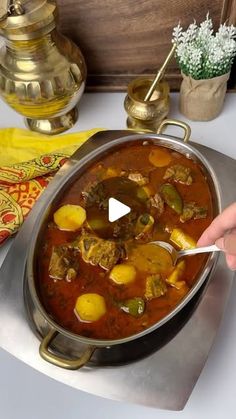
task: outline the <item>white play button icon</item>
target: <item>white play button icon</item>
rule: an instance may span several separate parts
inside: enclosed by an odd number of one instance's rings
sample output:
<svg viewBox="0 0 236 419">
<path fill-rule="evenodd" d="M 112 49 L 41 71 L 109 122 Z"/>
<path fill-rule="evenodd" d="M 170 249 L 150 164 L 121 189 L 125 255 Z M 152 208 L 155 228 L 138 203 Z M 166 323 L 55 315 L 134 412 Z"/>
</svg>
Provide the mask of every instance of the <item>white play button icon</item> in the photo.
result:
<svg viewBox="0 0 236 419">
<path fill-rule="evenodd" d="M 108 203 L 108 216 L 109 222 L 113 222 L 130 213 L 131 212 L 131 208 L 118 200 L 114 198 L 109 198 Z"/>
<path fill-rule="evenodd" d="M 124 176 L 120 177 L 108 178 L 94 185 L 92 185 L 86 197 L 86 207 L 85 205 L 88 227 L 99 237 L 108 240 L 126 241 L 137 236 L 137 227 L 139 217 L 150 212 L 148 196 L 140 192 L 140 185 Z"/>
</svg>

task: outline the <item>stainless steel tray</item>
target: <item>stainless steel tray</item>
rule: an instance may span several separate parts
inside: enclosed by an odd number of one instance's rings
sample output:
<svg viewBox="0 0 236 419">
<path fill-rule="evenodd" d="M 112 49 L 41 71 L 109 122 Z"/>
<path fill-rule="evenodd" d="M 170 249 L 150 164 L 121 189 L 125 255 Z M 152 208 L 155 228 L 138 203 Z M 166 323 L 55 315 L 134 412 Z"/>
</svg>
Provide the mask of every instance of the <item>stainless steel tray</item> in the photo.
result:
<svg viewBox="0 0 236 419">
<path fill-rule="evenodd" d="M 40 358 L 38 353 L 39 341 L 28 325 L 23 298 L 23 286 L 27 247 L 35 221 L 40 214 L 47 198 L 60 184 L 64 175 L 70 171 L 82 156 L 99 145 L 123 135 L 127 135 L 127 131 L 108 131 L 97 134 L 78 150 L 68 162 L 57 174 L 33 209 L 17 236 L 0 270 L 0 316 L 2 325 L 0 331 L 0 346 L 15 356 L 43 373 L 75 388 L 108 398 L 141 404 L 171 410 L 181 410 L 186 403 L 205 363 L 213 342 L 228 299 L 233 277 L 233 273 L 227 269 L 222 254 L 205 293 L 196 310 L 190 319 L 177 335 L 166 345 L 156 352 L 141 360 L 123 366 L 105 367 L 86 367 L 79 371 L 69 371 L 60 369 L 47 363 Z M 224 207 L 236 200 L 235 182 L 236 174 L 236 165 L 234 160 L 206 147 L 192 143 L 210 162 L 220 182 Z"/>
</svg>

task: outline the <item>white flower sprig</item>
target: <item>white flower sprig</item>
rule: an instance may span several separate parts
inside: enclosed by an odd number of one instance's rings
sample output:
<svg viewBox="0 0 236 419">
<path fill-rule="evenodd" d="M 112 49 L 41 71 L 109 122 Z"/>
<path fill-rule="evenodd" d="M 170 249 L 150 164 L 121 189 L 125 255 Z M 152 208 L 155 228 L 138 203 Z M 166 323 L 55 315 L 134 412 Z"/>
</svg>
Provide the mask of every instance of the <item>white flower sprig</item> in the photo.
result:
<svg viewBox="0 0 236 419">
<path fill-rule="evenodd" d="M 198 26 L 195 21 L 184 31 L 179 23 L 173 30 L 173 39 L 172 41 L 176 43 L 176 57 L 179 65 L 183 73 L 190 76 L 195 79 L 206 79 L 222 75 L 230 71 L 236 52 L 236 28 L 232 25 L 221 24 L 217 32 L 214 35 L 212 21 L 207 13 L 206 19 Z"/>
</svg>

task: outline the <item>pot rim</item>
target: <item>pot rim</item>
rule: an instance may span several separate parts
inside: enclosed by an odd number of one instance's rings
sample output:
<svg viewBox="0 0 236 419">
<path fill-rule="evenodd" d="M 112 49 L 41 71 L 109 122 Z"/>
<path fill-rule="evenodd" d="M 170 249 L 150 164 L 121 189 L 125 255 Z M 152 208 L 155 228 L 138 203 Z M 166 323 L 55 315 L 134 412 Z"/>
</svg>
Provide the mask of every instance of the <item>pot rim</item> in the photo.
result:
<svg viewBox="0 0 236 419">
<path fill-rule="evenodd" d="M 102 145 L 89 152 L 81 158 L 81 160 L 75 162 L 74 166 L 70 167 L 68 173 L 64 173 L 60 178 L 60 185 L 55 180 L 55 188 L 44 204 L 42 210 L 35 221 L 35 225 L 32 234 L 27 253 L 26 272 L 29 290 L 31 296 L 36 307 L 44 318 L 52 328 L 68 338 L 84 344 L 91 345 L 98 347 L 107 347 L 125 343 L 142 337 L 154 331 L 165 324 L 173 317 L 189 302 L 199 289 L 215 266 L 218 259 L 219 254 L 210 253 L 208 258 L 200 273 L 198 278 L 190 290 L 178 304 L 164 317 L 145 330 L 127 337 L 113 340 L 88 338 L 70 331 L 61 326 L 51 318 L 43 306 L 37 293 L 34 278 L 34 259 L 37 240 L 39 234 L 53 202 L 59 196 L 63 193 L 63 187 L 68 186 L 73 182 L 75 175 L 79 176 L 80 172 L 84 166 L 89 167 L 105 153 L 103 152 L 108 152 L 125 144 L 136 141 L 143 142 L 148 141 L 153 144 L 157 144 L 179 152 L 190 158 L 194 157 L 201 165 L 212 184 L 215 202 L 217 214 L 221 211 L 221 193 L 218 181 L 214 171 L 209 163 L 201 153 L 191 145 L 184 143 L 177 137 L 169 135 L 147 133 L 149 134 L 133 134 L 118 138 Z M 76 154 L 79 154 L 79 148 Z"/>
<path fill-rule="evenodd" d="M 169 93 L 169 86 L 167 82 L 162 80 L 159 85 L 162 89 L 159 89 L 160 95 L 157 99 L 146 101 L 144 99 L 139 98 L 135 98 L 134 93 L 134 89 L 144 85 L 146 84 L 150 84 L 150 86 L 147 86 L 149 89 L 153 81 L 153 79 L 148 77 L 141 77 L 139 78 L 134 80 L 129 83 L 128 88 L 128 92 L 127 96 L 130 100 L 132 102 L 146 109 L 147 107 L 152 108 L 156 108 L 156 105 L 159 105 L 161 101 L 165 100 Z M 154 90 L 155 91 L 157 90 L 157 86 Z"/>
</svg>

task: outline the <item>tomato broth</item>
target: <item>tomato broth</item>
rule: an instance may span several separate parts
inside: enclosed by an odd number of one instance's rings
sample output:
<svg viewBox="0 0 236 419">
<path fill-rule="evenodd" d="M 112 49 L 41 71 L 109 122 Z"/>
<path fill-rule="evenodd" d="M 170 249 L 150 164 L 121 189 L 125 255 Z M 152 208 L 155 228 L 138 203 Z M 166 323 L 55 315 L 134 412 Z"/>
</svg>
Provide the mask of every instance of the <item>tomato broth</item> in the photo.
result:
<svg viewBox="0 0 236 419">
<path fill-rule="evenodd" d="M 172 240 L 173 233 L 181 234 L 195 242 L 213 219 L 212 201 L 209 187 L 205 176 L 199 164 L 180 153 L 160 146 L 136 144 L 126 146 L 106 155 L 98 162 L 92 165 L 68 188 L 53 211 L 48 218 L 36 256 L 36 284 L 39 297 L 45 309 L 54 321 L 69 331 L 89 338 L 114 340 L 136 334 L 150 327 L 168 314 L 189 291 L 200 273 L 208 256 L 198 255 L 184 258 L 182 265 L 173 266 L 168 264 L 161 268 L 158 264 L 159 253 L 156 255 L 143 246 L 154 240 L 166 241 L 180 249 L 182 244 Z M 122 242 L 117 236 L 109 238 L 109 243 L 116 259 L 103 261 L 104 255 L 96 256 L 96 251 L 106 252 L 106 239 L 98 237 L 85 220 L 80 227 L 70 230 L 60 228 L 55 221 L 55 213 L 58 208 L 69 205 L 83 207 L 87 213 L 86 195 L 99 182 L 109 178 L 130 177 L 132 181 L 136 179 L 146 194 L 147 212 L 143 231 L 135 237 Z M 104 302 L 102 314 L 90 317 L 86 310 L 90 309 L 90 305 L 77 310 L 78 297 L 91 294 L 102 297 Z M 134 266 L 135 279 L 126 276 L 127 266 Z M 124 273 L 117 279 L 114 267 L 122 264 Z M 86 249 L 87 240 L 92 241 L 94 248 Z M 79 240 L 79 246 L 74 244 Z M 119 251 L 113 246 L 119 246 Z M 63 273 L 58 272 L 62 268 Z"/>
</svg>

